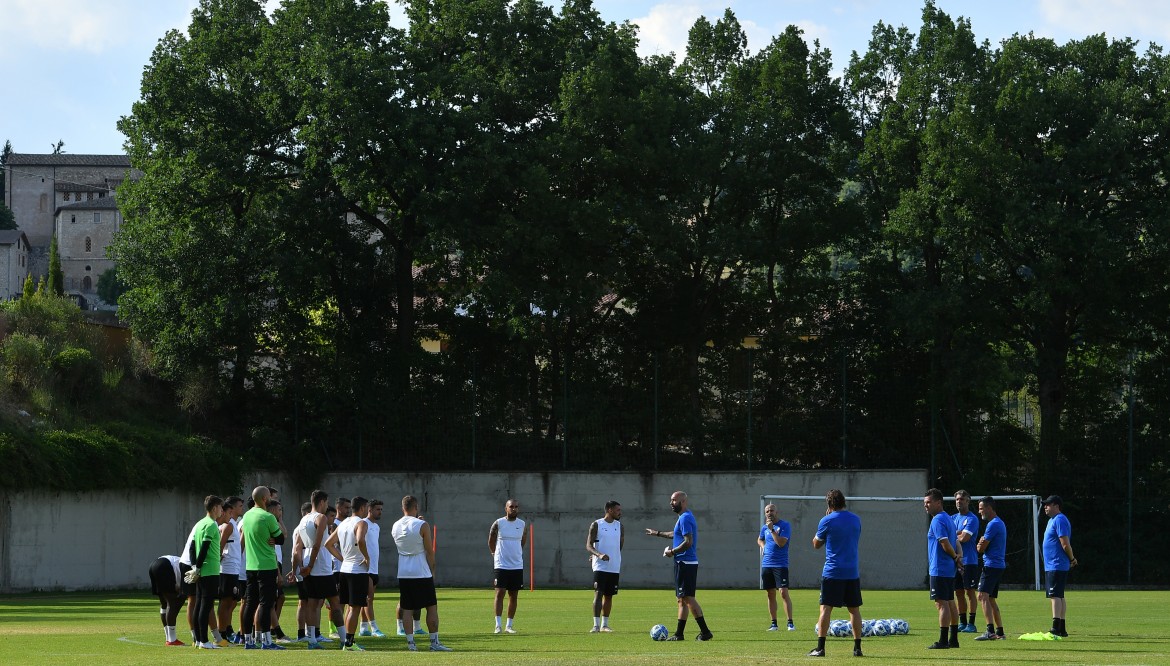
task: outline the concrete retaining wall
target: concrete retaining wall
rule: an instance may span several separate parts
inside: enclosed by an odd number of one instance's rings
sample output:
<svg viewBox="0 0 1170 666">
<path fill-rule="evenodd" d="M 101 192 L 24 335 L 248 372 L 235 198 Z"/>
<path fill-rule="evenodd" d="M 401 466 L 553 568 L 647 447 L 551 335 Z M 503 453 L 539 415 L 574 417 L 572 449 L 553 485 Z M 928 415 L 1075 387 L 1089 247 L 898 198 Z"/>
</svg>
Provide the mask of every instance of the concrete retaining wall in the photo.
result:
<svg viewBox="0 0 1170 666">
<path fill-rule="evenodd" d="M 602 515 L 604 502 L 612 498 L 622 503 L 626 538 L 621 579 L 624 587 L 672 587 L 672 567 L 661 555 L 665 540 L 644 535 L 645 528 L 671 530 L 675 517 L 668 505 L 672 491 L 686 490 L 699 527 L 700 588 L 755 588 L 759 584 L 756 540 L 760 527 L 759 498 L 761 494 L 822 495 L 830 488 L 841 488 L 847 496 L 921 496 L 927 484 L 924 470 L 892 471 L 691 474 L 555 473 L 330 474 L 320 484 L 332 496 L 379 498 L 385 502 L 384 531 L 400 516 L 399 501 L 407 493 L 419 496 L 424 517 L 436 527 L 438 542 L 436 583 L 448 586 L 490 586 L 492 561 L 486 545 L 490 522 L 503 515 L 503 503 L 512 496 L 522 504 L 521 516 L 534 526 L 536 586 L 590 587 L 592 578 L 584 546 L 588 524 Z M 19 492 L 0 505 L 0 591 L 144 588 L 148 565 L 161 554 L 175 554 L 202 513 L 202 497 L 176 492 L 123 492 L 71 493 Z M 849 507 L 862 516 L 861 568 L 864 588 L 909 588 L 921 585 L 925 572 L 925 517 L 919 504 L 860 502 Z M 790 551 L 793 588 L 817 587 L 824 554 L 809 545 L 825 506 L 823 501 L 779 503 L 781 517 L 794 522 Z M 293 488 L 281 477 L 268 477 L 265 482 L 278 488 L 286 511 L 285 524 L 290 531 L 299 517 L 299 507 L 312 489 Z M 398 557 L 387 535 L 381 544 L 382 580 L 393 582 Z"/>
</svg>

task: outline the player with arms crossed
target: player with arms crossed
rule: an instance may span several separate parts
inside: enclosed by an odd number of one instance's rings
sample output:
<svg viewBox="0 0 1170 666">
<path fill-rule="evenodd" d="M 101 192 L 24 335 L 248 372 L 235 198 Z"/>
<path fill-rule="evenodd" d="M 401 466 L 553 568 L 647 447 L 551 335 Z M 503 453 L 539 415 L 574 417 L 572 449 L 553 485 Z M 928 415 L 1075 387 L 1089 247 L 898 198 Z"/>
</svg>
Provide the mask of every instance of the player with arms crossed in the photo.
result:
<svg viewBox="0 0 1170 666">
<path fill-rule="evenodd" d="M 587 535 L 586 548 L 589 553 L 594 577 L 593 626 L 589 633 L 610 632 L 609 621 L 612 605 L 612 599 L 618 592 L 622 550 L 624 546 L 624 527 L 621 523 L 621 505 L 612 499 L 605 504 L 605 516 L 591 523 Z"/>
<path fill-rule="evenodd" d="M 818 644 L 807 656 L 824 657 L 826 639 L 833 607 L 848 607 L 854 641 L 853 656 L 861 657 L 862 620 L 860 610 L 862 599 L 859 570 L 858 548 L 861 534 L 861 521 L 859 517 L 846 509 L 846 498 L 839 489 L 831 489 L 826 495 L 826 514 L 819 522 L 816 534 L 812 542 L 814 549 L 825 548 L 825 562 L 822 574 L 820 597 L 820 612 L 817 626 Z"/>
<path fill-rule="evenodd" d="M 957 512 L 950 517 L 956 528 L 957 543 L 961 544 L 963 555 L 962 570 L 956 572 L 955 583 L 959 628 L 960 633 L 974 633 L 976 629 L 975 625 L 976 603 L 976 590 L 979 578 L 979 557 L 972 541 L 979 533 L 979 520 L 975 513 L 970 510 L 970 494 L 965 490 L 959 490 L 953 495 Z"/>
<path fill-rule="evenodd" d="M 988 495 L 979 501 L 979 512 L 986 525 L 983 535 L 975 546 L 977 552 L 983 554 L 983 566 L 978 586 L 978 596 L 987 625 L 987 631 L 974 639 L 978 641 L 1001 640 L 1005 638 L 1000 610 L 997 601 L 999 584 L 1006 567 L 1006 526 L 996 513 L 994 499 Z"/>
<path fill-rule="evenodd" d="M 788 631 L 794 631 L 792 604 L 789 593 L 789 541 L 791 534 L 791 527 L 789 523 L 779 518 L 775 504 L 768 504 L 765 508 L 765 523 L 761 528 L 757 541 L 761 554 L 761 583 L 767 594 L 771 624 L 768 631 L 778 631 L 776 590 L 780 590 L 786 611 Z"/>
</svg>

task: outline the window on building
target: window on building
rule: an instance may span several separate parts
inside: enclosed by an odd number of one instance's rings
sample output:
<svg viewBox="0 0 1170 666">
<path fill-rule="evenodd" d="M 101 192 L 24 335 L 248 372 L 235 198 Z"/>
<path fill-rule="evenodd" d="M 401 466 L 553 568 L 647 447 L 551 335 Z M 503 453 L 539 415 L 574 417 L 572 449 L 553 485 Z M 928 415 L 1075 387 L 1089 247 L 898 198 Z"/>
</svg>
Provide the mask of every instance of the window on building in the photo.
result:
<svg viewBox="0 0 1170 666">
<path fill-rule="evenodd" d="M 93 192 L 87 192 L 87 200 L 92 200 L 93 198 Z"/>
<path fill-rule="evenodd" d="M 75 215 L 71 215 L 71 224 L 76 224 L 76 215 L 74 214 Z"/>
<path fill-rule="evenodd" d="M 92 280 L 90 276 L 85 276 L 82 280 L 82 291 L 87 292 L 92 291 Z"/>
<path fill-rule="evenodd" d="M 86 237 L 85 240 L 85 251 L 87 252 L 91 252 L 92 250 L 92 242 L 90 237 Z"/>
<path fill-rule="evenodd" d="M 100 212 L 95 212 L 94 215 L 94 223 L 97 224 L 101 224 L 101 217 Z"/>
<path fill-rule="evenodd" d="M 38 212 L 44 212 L 47 206 L 47 194 L 41 194 L 38 201 Z"/>
<path fill-rule="evenodd" d="M 79 201 L 78 202 L 82 201 L 82 192 L 79 191 L 75 193 L 75 201 Z"/>
<path fill-rule="evenodd" d="M 100 199 L 105 197 L 106 193 L 103 191 L 99 191 L 98 194 L 98 198 Z"/>
</svg>

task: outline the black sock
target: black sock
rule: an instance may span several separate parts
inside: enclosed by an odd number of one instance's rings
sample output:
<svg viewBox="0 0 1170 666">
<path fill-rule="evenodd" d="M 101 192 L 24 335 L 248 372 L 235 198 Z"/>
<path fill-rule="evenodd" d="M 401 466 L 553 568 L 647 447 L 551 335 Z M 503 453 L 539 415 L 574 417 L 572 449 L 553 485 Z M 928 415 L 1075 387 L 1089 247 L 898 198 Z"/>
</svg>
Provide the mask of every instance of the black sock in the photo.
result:
<svg viewBox="0 0 1170 666">
<path fill-rule="evenodd" d="M 859 638 L 855 638 L 854 641 L 854 649 L 856 650 L 860 650 L 861 648 L 861 639 Z"/>
<path fill-rule="evenodd" d="M 345 642 L 346 647 L 352 647 L 354 643 L 354 638 L 353 634 L 347 634 Z"/>
<path fill-rule="evenodd" d="M 1059 622 L 1060 626 L 1060 631 L 1062 634 L 1067 633 L 1065 622 L 1065 618 L 1060 618 Z"/>
<path fill-rule="evenodd" d="M 989 623 L 987 625 L 987 633 L 990 634 L 994 633 L 994 628 L 993 624 Z"/>
<path fill-rule="evenodd" d="M 940 627 L 940 637 L 938 642 L 941 644 L 948 644 L 948 628 L 944 626 L 945 627 Z"/>
<path fill-rule="evenodd" d="M 677 622 L 677 626 L 676 630 L 675 635 L 681 637 L 684 635 L 684 632 L 687 621 L 686 619 L 678 619 Z"/>
<path fill-rule="evenodd" d="M 710 632 L 705 622 L 705 618 L 702 616 L 696 616 L 695 619 L 700 628 L 700 632 L 705 635 L 710 634 Z"/>
<path fill-rule="evenodd" d="M 771 626 L 778 626 L 777 621 L 776 619 L 772 619 L 771 622 Z"/>
<path fill-rule="evenodd" d="M 1001 636 L 1005 635 L 1004 634 L 1004 630 L 1002 626 L 996 628 L 996 635 Z"/>
<path fill-rule="evenodd" d="M 277 639 L 282 639 L 286 637 L 285 633 L 283 631 L 279 625 L 275 625 L 271 630 L 273 637 Z"/>
<path fill-rule="evenodd" d="M 826 637 L 818 637 L 818 642 L 817 649 L 822 651 L 825 649 Z"/>
<path fill-rule="evenodd" d="M 298 639 L 304 638 L 305 636 L 305 632 L 303 628 L 298 628 Z"/>
<path fill-rule="evenodd" d="M 958 640 L 958 625 L 953 623 L 950 627 L 950 644 L 957 644 Z"/>
<path fill-rule="evenodd" d="M 968 615 L 968 624 L 974 626 L 976 613 L 971 611 Z"/>
<path fill-rule="evenodd" d="M 1052 621 L 1052 626 L 1051 633 L 1057 634 L 1060 630 L 1059 619 L 1054 617 Z"/>
</svg>

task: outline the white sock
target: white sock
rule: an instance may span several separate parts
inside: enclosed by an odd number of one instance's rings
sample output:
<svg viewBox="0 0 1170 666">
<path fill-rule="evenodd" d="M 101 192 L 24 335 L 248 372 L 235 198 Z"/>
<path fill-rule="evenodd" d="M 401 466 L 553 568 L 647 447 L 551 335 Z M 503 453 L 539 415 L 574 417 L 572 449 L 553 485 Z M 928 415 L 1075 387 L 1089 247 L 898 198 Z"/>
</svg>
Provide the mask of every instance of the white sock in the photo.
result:
<svg viewBox="0 0 1170 666">
<path fill-rule="evenodd" d="M 501 616 L 496 616 L 495 619 L 495 626 L 498 628 L 502 627 L 501 626 Z"/>
<path fill-rule="evenodd" d="M 164 630 L 165 636 L 167 642 L 172 642 L 176 640 L 176 627 L 172 626 L 164 626 Z"/>
<path fill-rule="evenodd" d="M 218 642 L 222 639 L 222 635 L 218 629 L 212 629 L 211 632 L 213 639 L 211 642 Z"/>
<path fill-rule="evenodd" d="M 363 633 L 368 631 L 370 630 L 369 623 L 364 621 L 359 623 L 359 631 Z"/>
<path fill-rule="evenodd" d="M 272 643 L 271 631 L 262 632 L 262 640 L 263 644 L 267 645 Z"/>
<path fill-rule="evenodd" d="M 598 615 L 593 618 L 594 623 L 594 627 L 600 627 L 601 625 L 601 619 Z"/>
<path fill-rule="evenodd" d="M 438 641 L 438 632 L 433 632 L 431 633 L 430 634 L 430 639 L 432 643 L 437 643 Z"/>
<path fill-rule="evenodd" d="M 609 626 L 608 621 L 609 621 L 609 617 L 607 616 L 603 616 L 601 620 L 602 622 L 602 626 L 607 627 Z"/>
<path fill-rule="evenodd" d="M 404 631 L 404 627 L 403 622 L 401 619 L 397 619 L 397 630 L 400 631 Z"/>
<path fill-rule="evenodd" d="M 197 636 L 195 629 L 191 629 L 190 631 L 192 639 L 194 642 L 198 643 Z"/>
<path fill-rule="evenodd" d="M 370 630 L 372 631 L 379 631 L 379 628 L 376 621 L 372 620 L 368 623 Z"/>
<path fill-rule="evenodd" d="M 347 633 L 345 628 L 343 624 L 343 626 L 336 628 L 338 633 L 340 642 L 345 643 L 347 639 Z"/>
<path fill-rule="evenodd" d="M 507 620 L 506 625 L 507 628 L 512 628 L 513 626 L 513 618 L 509 617 Z"/>
<path fill-rule="evenodd" d="M 415 642 L 413 634 L 408 634 L 407 637 L 407 642 L 410 646 L 415 644 Z"/>
</svg>

